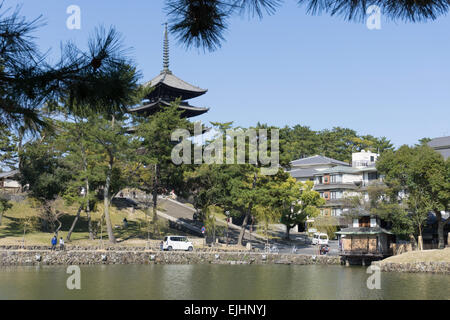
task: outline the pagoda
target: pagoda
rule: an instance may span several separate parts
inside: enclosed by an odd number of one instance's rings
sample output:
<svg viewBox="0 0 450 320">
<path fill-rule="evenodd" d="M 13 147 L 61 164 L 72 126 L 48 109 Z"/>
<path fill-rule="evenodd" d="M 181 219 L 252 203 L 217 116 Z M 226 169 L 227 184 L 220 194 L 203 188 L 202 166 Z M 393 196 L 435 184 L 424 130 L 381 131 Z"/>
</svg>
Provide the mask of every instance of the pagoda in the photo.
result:
<svg viewBox="0 0 450 320">
<path fill-rule="evenodd" d="M 169 43 L 167 26 L 167 22 L 165 28 L 163 52 L 163 69 L 160 74 L 150 81 L 144 84 L 145 87 L 154 88 L 145 99 L 142 105 L 138 107 L 129 110 L 130 112 L 148 116 L 153 114 L 168 106 L 177 99 L 180 97 L 181 101 L 178 109 L 182 111 L 182 117 L 189 118 L 201 115 L 209 111 L 209 108 L 199 107 L 193 106 L 188 103 L 187 100 L 198 97 L 206 93 L 207 89 L 202 89 L 190 84 L 175 76 L 169 69 Z"/>
</svg>

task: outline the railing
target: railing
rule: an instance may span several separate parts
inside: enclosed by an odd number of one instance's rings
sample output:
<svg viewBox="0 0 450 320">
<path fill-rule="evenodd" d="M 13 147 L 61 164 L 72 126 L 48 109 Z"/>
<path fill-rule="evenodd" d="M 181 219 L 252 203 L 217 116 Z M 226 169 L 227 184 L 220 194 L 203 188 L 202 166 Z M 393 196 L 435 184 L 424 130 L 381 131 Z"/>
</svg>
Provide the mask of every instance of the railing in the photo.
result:
<svg viewBox="0 0 450 320">
<path fill-rule="evenodd" d="M 352 164 L 353 167 L 367 167 L 375 163 L 375 162 L 370 161 L 366 160 L 361 160 L 359 161 L 353 161 Z"/>
</svg>

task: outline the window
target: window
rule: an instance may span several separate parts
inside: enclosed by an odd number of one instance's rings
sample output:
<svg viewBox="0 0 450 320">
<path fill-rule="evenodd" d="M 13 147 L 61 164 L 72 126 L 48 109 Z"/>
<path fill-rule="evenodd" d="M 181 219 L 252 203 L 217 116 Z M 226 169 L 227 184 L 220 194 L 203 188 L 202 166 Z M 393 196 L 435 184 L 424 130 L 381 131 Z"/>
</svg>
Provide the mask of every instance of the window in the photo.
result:
<svg viewBox="0 0 450 320">
<path fill-rule="evenodd" d="M 323 182 L 323 178 L 324 177 L 321 176 L 317 177 L 317 182 L 318 184 L 322 184 Z"/>
<path fill-rule="evenodd" d="M 358 228 L 359 227 L 359 223 L 358 219 L 353 219 L 353 226 L 354 228 Z"/>
<path fill-rule="evenodd" d="M 331 178 L 331 183 L 341 183 L 342 181 L 342 175 L 332 175 Z"/>
<path fill-rule="evenodd" d="M 371 156 L 370 159 L 371 162 L 374 162 L 375 160 L 374 156 Z"/>
<path fill-rule="evenodd" d="M 377 219 L 375 218 L 371 218 L 370 221 L 370 227 L 376 227 L 377 225 Z"/>
<path fill-rule="evenodd" d="M 338 199 L 342 198 L 342 192 L 340 191 L 334 191 L 332 192 L 331 193 L 331 199 Z"/>
<path fill-rule="evenodd" d="M 378 178 L 378 173 L 376 172 L 369 172 L 368 174 L 368 178 L 369 182 L 371 180 L 377 180 Z"/>
</svg>

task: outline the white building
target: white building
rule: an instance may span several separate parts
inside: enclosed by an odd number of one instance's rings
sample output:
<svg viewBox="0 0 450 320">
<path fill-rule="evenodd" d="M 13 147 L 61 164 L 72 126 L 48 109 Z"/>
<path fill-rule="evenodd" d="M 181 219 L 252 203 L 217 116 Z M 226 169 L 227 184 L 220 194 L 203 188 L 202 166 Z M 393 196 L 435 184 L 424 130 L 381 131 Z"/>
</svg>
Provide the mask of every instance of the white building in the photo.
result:
<svg viewBox="0 0 450 320">
<path fill-rule="evenodd" d="M 359 195 L 363 192 L 367 197 L 367 188 L 370 184 L 381 181 L 375 166 L 375 164 L 380 154 L 375 153 L 362 150 L 363 151 L 352 154 L 352 166 L 348 163 L 318 155 L 311 157 L 296 160 L 291 162 L 291 176 L 302 182 L 309 181 L 314 181 L 314 189 L 326 200 L 326 204 L 321 208 L 321 214 L 327 216 L 339 216 L 345 211 L 344 198 Z"/>
</svg>

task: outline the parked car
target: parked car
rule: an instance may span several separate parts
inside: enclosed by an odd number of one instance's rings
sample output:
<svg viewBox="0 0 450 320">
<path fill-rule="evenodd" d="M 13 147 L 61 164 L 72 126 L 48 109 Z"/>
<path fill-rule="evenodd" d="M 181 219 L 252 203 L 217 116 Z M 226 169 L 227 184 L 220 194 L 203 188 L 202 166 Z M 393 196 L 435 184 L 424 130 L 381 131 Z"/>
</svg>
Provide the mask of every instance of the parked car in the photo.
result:
<svg viewBox="0 0 450 320">
<path fill-rule="evenodd" d="M 328 245 L 328 243 L 329 239 L 327 234 L 325 233 L 316 233 L 313 235 L 312 244 L 315 245 Z"/>
<path fill-rule="evenodd" d="M 169 251 L 176 250 L 193 251 L 193 244 L 184 236 L 168 236 L 164 238 L 163 243 L 163 250 Z"/>
</svg>

